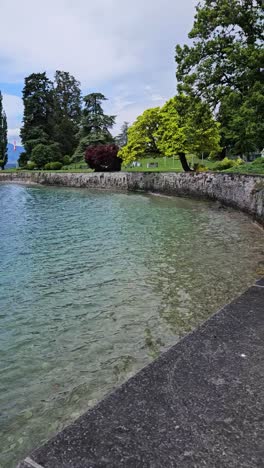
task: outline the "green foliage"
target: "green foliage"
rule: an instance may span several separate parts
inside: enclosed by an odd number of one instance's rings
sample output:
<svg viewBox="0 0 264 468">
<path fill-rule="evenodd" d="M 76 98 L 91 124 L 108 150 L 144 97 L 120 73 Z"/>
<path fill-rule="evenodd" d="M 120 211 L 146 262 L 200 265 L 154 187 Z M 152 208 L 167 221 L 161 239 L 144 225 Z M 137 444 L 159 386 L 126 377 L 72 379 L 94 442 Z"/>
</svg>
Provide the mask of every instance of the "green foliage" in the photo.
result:
<svg viewBox="0 0 264 468">
<path fill-rule="evenodd" d="M 0 166 L 3 170 L 8 160 L 8 156 L 7 145 L 8 141 L 7 140 L 7 122 L 6 115 L 3 108 L 2 101 L 2 94 L 0 90 L 0 162 L 1 160 Z"/>
<path fill-rule="evenodd" d="M 115 122 L 115 116 L 111 116 L 105 115 L 102 106 L 102 102 L 106 100 L 105 96 L 100 93 L 93 93 L 84 97 L 84 107 L 82 114 L 80 125 L 80 129 L 78 135 L 79 143 L 74 155 L 73 161 L 77 161 L 83 159 L 85 151 L 89 146 L 104 145 L 114 143 L 114 140 L 110 132 L 110 130 L 113 126 Z"/>
<path fill-rule="evenodd" d="M 191 169 L 186 160 L 186 153 L 193 153 L 198 154 L 202 152 L 214 152 L 220 150 L 219 143 L 220 137 L 219 130 L 219 126 L 213 117 L 208 105 L 197 97 L 181 94 L 169 100 L 160 111 L 160 124 L 156 133 L 158 145 L 161 152 L 169 157 L 179 154 L 185 172 Z"/>
<path fill-rule="evenodd" d="M 264 174 L 264 159 L 263 157 L 259 157 L 252 162 L 250 163 L 244 163 L 227 170 L 227 172 L 231 172 L 249 174 Z"/>
<path fill-rule="evenodd" d="M 63 165 L 62 163 L 58 161 L 53 161 L 55 162 L 52 162 L 45 164 L 44 169 L 47 170 L 59 170 L 61 169 Z"/>
<path fill-rule="evenodd" d="M 128 130 L 128 141 L 126 146 L 125 146 L 119 151 L 118 156 L 122 158 L 125 163 L 128 164 L 132 161 L 147 155 L 150 154 L 152 155 L 156 153 L 157 157 L 160 153 L 160 149 L 158 148 L 157 141 L 156 133 L 159 127 L 160 113 L 159 107 L 145 110 L 142 115 L 138 117 Z"/>
<path fill-rule="evenodd" d="M 189 170 L 186 158 L 186 153 L 212 152 L 220 149 L 219 144 L 220 137 L 219 132 L 219 126 L 214 119 L 208 105 L 197 98 L 181 94 L 171 99 L 161 108 L 149 109 L 142 114 L 128 130 L 128 144 L 119 151 L 119 155 L 127 165 L 134 160 L 144 157 L 149 153 L 162 154 L 168 157 L 179 155 L 182 160 L 184 169 Z"/>
<path fill-rule="evenodd" d="M 29 170 L 34 170 L 36 166 L 36 163 L 32 161 L 29 161 L 27 164 L 26 168 Z"/>
<path fill-rule="evenodd" d="M 47 78 L 45 73 L 33 73 L 25 79 L 25 85 L 23 91 L 24 114 L 23 119 L 23 125 L 21 129 L 21 139 L 29 159 L 34 148 L 41 144 L 43 145 L 53 141 L 54 121 L 54 104 L 53 85 L 51 81 Z"/>
<path fill-rule="evenodd" d="M 128 122 L 124 122 L 121 128 L 121 132 L 120 133 L 115 139 L 115 143 L 121 148 L 125 146 L 127 144 L 128 140 L 128 132 L 129 126 Z"/>
<path fill-rule="evenodd" d="M 35 166 L 39 169 L 43 168 L 48 162 L 52 162 L 54 158 L 54 150 L 51 145 L 38 144 L 32 151 L 31 155 L 31 159 L 35 164 Z"/>
<path fill-rule="evenodd" d="M 248 91 L 256 81 L 261 81 L 261 63 L 263 63 L 263 53 L 262 42 L 264 37 L 263 30 L 263 8 L 260 0 L 201 0 L 196 8 L 196 13 L 193 27 L 188 37 L 193 40 L 193 46 L 176 46 L 177 78 L 181 88 L 194 89 L 200 95 L 215 106 L 226 92 L 232 89 L 242 92 Z"/>
<path fill-rule="evenodd" d="M 214 170 L 218 171 L 222 171 L 227 169 L 236 167 L 241 165 L 242 163 L 243 165 L 243 160 L 239 158 L 235 160 L 229 159 L 226 157 L 221 161 L 219 162 L 214 165 Z"/>
<path fill-rule="evenodd" d="M 63 165 L 66 166 L 70 164 L 71 163 L 71 159 L 70 156 L 66 155 L 63 157 Z"/>
<path fill-rule="evenodd" d="M 52 157 L 52 161 L 58 161 L 63 162 L 63 156 L 62 156 L 60 144 L 56 142 L 57 143 L 52 143 L 48 145 L 51 151 L 53 156 Z"/>
<path fill-rule="evenodd" d="M 264 87 L 263 74 L 264 52 L 263 44 L 264 34 L 264 15 L 263 2 L 259 0 L 203 0 L 197 5 L 194 25 L 188 37 L 194 41 L 192 45 L 176 46 L 177 77 L 179 89 L 203 98 L 211 107 L 219 110 L 218 120 L 221 124 L 221 144 L 224 153 L 228 153 L 248 155 L 252 151 L 261 150 L 263 146 L 263 132 L 264 112 L 263 105 Z"/>
<path fill-rule="evenodd" d="M 230 153 L 235 155 L 240 154 L 248 157 L 251 153 L 260 152 L 264 145 L 264 81 L 263 84 L 257 82 L 245 96 L 236 91 L 231 91 L 228 95 L 223 98 L 219 112 L 219 118 L 223 123 L 221 134 L 224 146 L 228 148 Z"/>
<path fill-rule="evenodd" d="M 54 118 L 55 122 L 54 129 L 54 138 L 57 143 L 59 143 L 62 153 L 65 154 L 73 155 L 78 143 L 77 137 L 81 116 L 81 96 L 80 83 L 72 76 L 68 72 L 60 71 L 56 71 L 54 82 Z"/>
<path fill-rule="evenodd" d="M 23 168 L 26 167 L 28 162 L 29 158 L 28 154 L 25 152 L 21 152 L 18 161 L 19 168 Z"/>
</svg>

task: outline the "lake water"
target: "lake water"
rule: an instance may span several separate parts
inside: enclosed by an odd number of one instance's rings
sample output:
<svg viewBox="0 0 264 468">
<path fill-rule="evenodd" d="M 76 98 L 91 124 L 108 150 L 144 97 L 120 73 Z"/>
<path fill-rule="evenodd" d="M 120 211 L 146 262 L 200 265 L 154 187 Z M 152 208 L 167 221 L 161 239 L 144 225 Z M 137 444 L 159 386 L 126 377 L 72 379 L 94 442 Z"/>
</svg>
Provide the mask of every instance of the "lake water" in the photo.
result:
<svg viewBox="0 0 264 468">
<path fill-rule="evenodd" d="M 221 306 L 251 285 L 264 258 L 263 231 L 247 217 L 231 210 L 222 209 L 214 203 L 146 195 L 113 193 L 61 188 L 32 187 L 0 183 L 0 453 L 0 467 L 5 468 L 14 467 L 18 460 L 85 411 L 104 395 L 148 363 L 207 318 Z"/>
</svg>

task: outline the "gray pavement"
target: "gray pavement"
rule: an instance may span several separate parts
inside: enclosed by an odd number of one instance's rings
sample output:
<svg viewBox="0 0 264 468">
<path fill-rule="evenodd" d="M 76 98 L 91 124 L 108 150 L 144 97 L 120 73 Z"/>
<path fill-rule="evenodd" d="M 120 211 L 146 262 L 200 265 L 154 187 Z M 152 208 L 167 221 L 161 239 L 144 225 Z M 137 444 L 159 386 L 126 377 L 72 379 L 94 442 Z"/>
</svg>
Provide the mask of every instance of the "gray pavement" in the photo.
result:
<svg viewBox="0 0 264 468">
<path fill-rule="evenodd" d="M 224 307 L 200 327 L 150 364 L 71 425 L 41 447 L 32 452 L 26 460 L 20 464 L 20 468 L 106 468 L 129 467 L 133 468 L 206 467 L 243 467 L 247 468 L 264 467 L 264 280 L 261 279 L 232 303 Z"/>
</svg>

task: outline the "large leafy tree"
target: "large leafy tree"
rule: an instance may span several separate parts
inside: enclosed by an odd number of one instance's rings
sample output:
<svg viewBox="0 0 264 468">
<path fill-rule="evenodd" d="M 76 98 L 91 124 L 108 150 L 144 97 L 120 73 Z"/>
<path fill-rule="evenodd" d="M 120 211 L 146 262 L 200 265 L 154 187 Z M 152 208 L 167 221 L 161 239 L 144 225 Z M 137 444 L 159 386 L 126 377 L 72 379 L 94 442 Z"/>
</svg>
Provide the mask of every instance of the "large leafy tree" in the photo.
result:
<svg viewBox="0 0 264 468">
<path fill-rule="evenodd" d="M 254 121 L 264 121 L 263 108 L 261 102 L 261 96 L 264 92 L 264 50 L 263 46 L 264 34 L 264 25 L 263 2 L 259 0 L 203 0 L 197 5 L 194 25 L 188 36 L 192 41 L 192 45 L 176 46 L 176 54 L 178 87 L 180 91 L 193 92 L 210 104 L 211 108 L 219 113 L 218 118 L 222 125 L 222 146 L 231 147 L 240 152 L 244 152 L 256 146 L 255 142 L 259 141 L 257 125 L 238 125 L 238 121 L 246 115 L 247 123 L 250 114 L 259 113 Z M 242 148 L 237 145 L 238 140 L 247 142 L 246 147 Z M 254 97 L 251 95 L 254 87 Z M 232 103 L 236 105 L 229 109 Z M 260 99 L 256 104 L 256 98 Z"/>
<path fill-rule="evenodd" d="M 7 120 L 5 112 L 3 108 L 3 105 L 2 94 L 0 90 L 0 166 L 2 170 L 3 170 L 8 160 L 7 143 L 8 145 L 7 136 Z"/>
<path fill-rule="evenodd" d="M 54 138 L 60 144 L 62 155 L 73 155 L 78 143 L 77 137 L 81 116 L 81 96 L 80 83 L 71 75 L 67 72 L 61 71 L 56 71 L 54 82 L 54 109 L 55 113 Z"/>
<path fill-rule="evenodd" d="M 264 18 L 262 0 L 204 0 L 198 3 L 193 27 L 188 37 L 194 42 L 191 46 L 176 46 L 177 78 L 181 88 L 188 90 L 190 86 L 213 106 L 217 106 L 223 95 L 229 93 L 230 89 L 245 93 L 258 81 L 263 81 L 263 69 L 264 52 L 263 47 L 264 33 L 263 24 Z"/>
<path fill-rule="evenodd" d="M 157 143 L 160 150 L 163 154 L 169 157 L 178 155 L 185 171 L 190 171 L 191 169 L 187 161 L 186 154 L 189 153 L 199 154 L 203 152 L 209 153 L 218 151 L 220 149 L 219 144 L 220 137 L 219 128 L 219 124 L 215 121 L 208 105 L 200 99 L 183 94 L 181 94 L 169 100 L 160 111 L 160 123 L 156 135 Z"/>
<path fill-rule="evenodd" d="M 106 99 L 104 95 L 100 93 L 93 93 L 84 97 L 84 107 L 82 111 L 79 134 L 78 133 L 79 143 L 74 156 L 74 160 L 83 159 L 85 151 L 89 146 L 101 145 L 114 143 L 114 139 L 110 132 L 110 130 L 113 126 L 115 122 L 115 116 L 110 116 L 105 114 L 102 107 L 102 104 Z"/>
<path fill-rule="evenodd" d="M 252 153 L 259 153 L 264 145 L 264 90 L 260 83 L 256 83 L 248 93 L 244 96 L 240 93 L 236 91 L 232 91 L 226 96 L 222 100 L 219 112 L 218 117 L 222 124 L 221 131 L 222 141 L 224 146 L 230 154 L 239 154 L 247 157 Z"/>
<path fill-rule="evenodd" d="M 51 81 L 47 78 L 46 73 L 33 73 L 25 79 L 25 85 L 23 91 L 24 114 L 23 119 L 23 124 L 21 130 L 21 138 L 28 158 L 29 160 L 32 150 L 39 144 L 46 144 L 54 142 L 54 102 L 53 85 Z"/>
<path fill-rule="evenodd" d="M 120 149 L 119 155 L 124 161 L 127 164 L 134 160 L 138 158 L 150 156 L 154 157 L 160 155 L 160 150 L 157 145 L 157 140 L 156 133 L 159 126 L 159 113 L 160 109 L 158 108 L 153 108 L 145 110 L 136 120 L 131 126 L 128 130 L 128 138 L 127 145 Z"/>
<path fill-rule="evenodd" d="M 119 155 L 124 161 L 127 164 L 134 160 L 142 157 L 146 157 L 148 153 L 152 155 L 154 149 L 155 155 L 160 154 L 170 157 L 178 155 L 185 171 L 190 171 L 191 169 L 187 161 L 186 153 L 194 153 L 199 154 L 203 152 L 214 152 L 220 150 L 219 143 L 220 138 L 219 129 L 219 125 L 215 120 L 209 106 L 199 98 L 187 95 L 183 93 L 169 100 L 162 108 L 149 109 L 142 114 L 129 129 L 128 134 L 128 144 L 119 151 Z"/>
</svg>

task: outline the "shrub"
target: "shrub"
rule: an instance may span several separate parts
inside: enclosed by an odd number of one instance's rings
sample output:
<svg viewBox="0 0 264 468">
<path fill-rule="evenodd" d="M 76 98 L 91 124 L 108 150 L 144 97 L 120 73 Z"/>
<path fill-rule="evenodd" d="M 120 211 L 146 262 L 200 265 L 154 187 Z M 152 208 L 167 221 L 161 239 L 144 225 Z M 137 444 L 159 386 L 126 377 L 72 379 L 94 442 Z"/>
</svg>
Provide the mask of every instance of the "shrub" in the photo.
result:
<svg viewBox="0 0 264 468">
<path fill-rule="evenodd" d="M 89 167 L 97 172 L 103 171 L 101 172 L 120 171 L 121 169 L 122 159 L 117 156 L 119 149 L 117 145 L 113 144 L 106 145 L 102 145 L 92 146 L 88 147 L 85 153 L 85 160 Z"/>
<path fill-rule="evenodd" d="M 24 168 L 27 167 L 27 163 L 29 158 L 27 153 L 25 152 L 21 152 L 19 157 L 18 160 L 18 164 L 20 168 Z"/>
<path fill-rule="evenodd" d="M 46 164 L 44 168 L 46 169 L 44 170 L 60 170 L 62 167 L 62 163 L 58 161 L 54 161 L 56 162 L 51 162 Z"/>
<path fill-rule="evenodd" d="M 252 163 L 254 165 L 264 165 L 264 157 L 259 157 L 255 159 Z"/>
<path fill-rule="evenodd" d="M 232 160 L 225 157 L 223 160 L 218 163 L 215 164 L 213 169 L 217 171 L 221 171 L 238 166 L 242 164 L 243 164 L 243 160 L 240 158 L 239 158 L 236 160 Z"/>
<path fill-rule="evenodd" d="M 208 167 L 205 166 L 205 165 L 197 163 L 195 163 L 193 167 L 194 171 L 197 172 L 206 172 L 208 171 Z"/>
<path fill-rule="evenodd" d="M 71 159 L 70 156 L 66 155 L 63 157 L 63 165 L 67 166 L 68 165 L 71 163 Z"/>
<path fill-rule="evenodd" d="M 49 145 L 49 147 L 52 152 L 52 162 L 63 162 L 63 157 L 61 151 L 60 145 L 57 143 L 53 143 Z"/>
<path fill-rule="evenodd" d="M 51 147 L 53 145 L 38 144 L 32 151 L 31 156 L 31 160 L 34 161 L 37 168 L 43 168 L 45 165 L 53 160 L 53 151 Z"/>
<path fill-rule="evenodd" d="M 4 166 L 4 160 L 0 159 L 0 168 L 2 168 L 3 170 Z"/>
<path fill-rule="evenodd" d="M 26 168 L 29 170 L 34 170 L 36 166 L 35 162 L 32 161 L 28 161 Z"/>
</svg>

